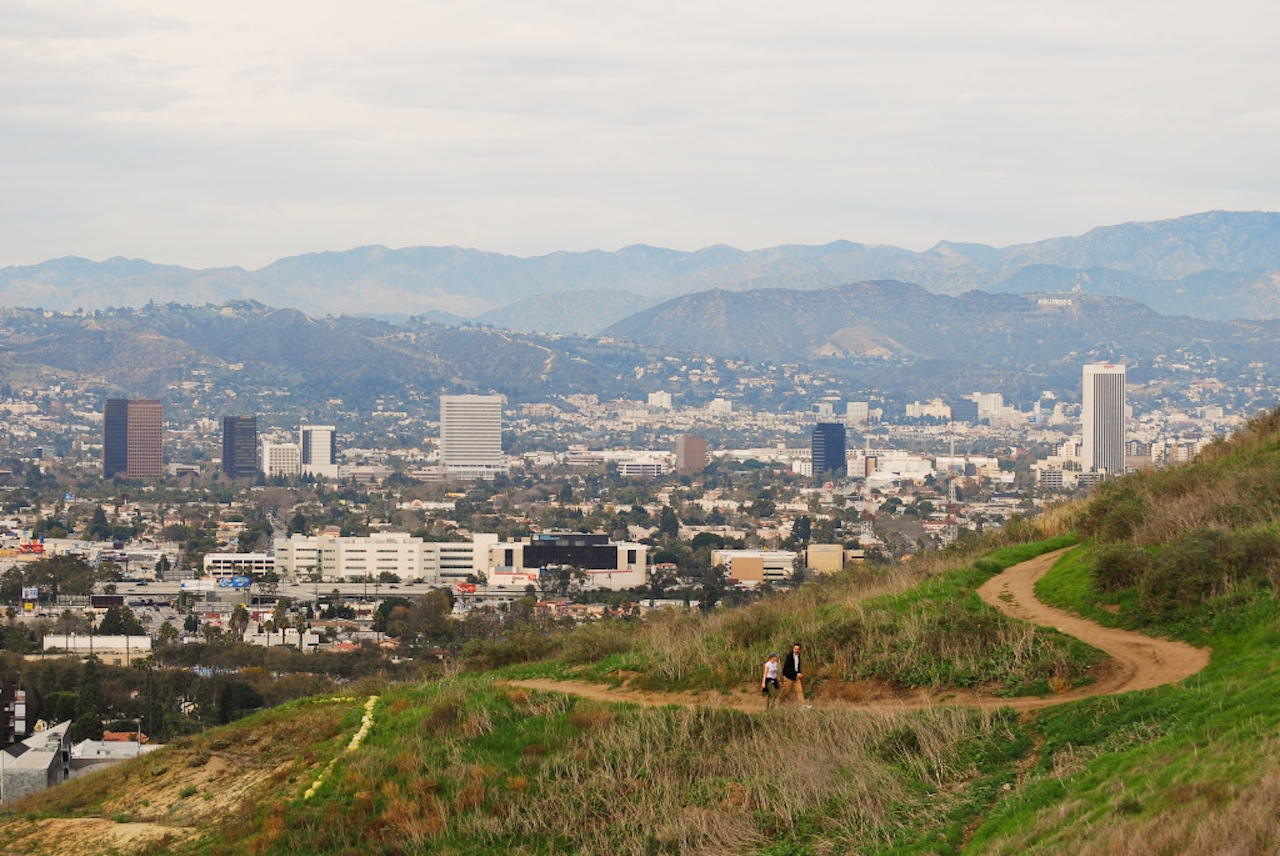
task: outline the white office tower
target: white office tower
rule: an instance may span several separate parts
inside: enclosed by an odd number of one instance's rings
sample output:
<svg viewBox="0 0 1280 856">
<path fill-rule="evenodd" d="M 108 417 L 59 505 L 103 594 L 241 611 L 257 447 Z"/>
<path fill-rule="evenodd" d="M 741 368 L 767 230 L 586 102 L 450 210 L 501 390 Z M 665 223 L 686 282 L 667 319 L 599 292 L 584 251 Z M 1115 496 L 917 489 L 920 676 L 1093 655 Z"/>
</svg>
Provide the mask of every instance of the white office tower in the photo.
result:
<svg viewBox="0 0 1280 856">
<path fill-rule="evenodd" d="M 335 426 L 331 425 L 300 425 L 301 469 L 303 474 L 331 478 L 339 478 L 339 468 L 337 463 L 336 434 Z"/>
<path fill-rule="evenodd" d="M 660 391 L 648 393 L 647 405 L 652 408 L 670 410 L 673 408 L 673 400 L 671 392 Z"/>
<path fill-rule="evenodd" d="M 297 477 L 301 471 L 301 451 L 299 445 L 295 443 L 277 443 L 265 438 L 262 442 L 262 468 L 265 476 L 270 477 L 278 476 L 287 477 Z"/>
<path fill-rule="evenodd" d="M 506 474 L 507 468 L 502 449 L 502 395 L 441 395 L 440 400 L 440 452 L 441 466 L 447 475 L 462 479 L 492 479 L 499 473 Z"/>
<path fill-rule="evenodd" d="M 1104 472 L 1111 475 L 1122 475 L 1125 471 L 1125 411 L 1126 407 L 1125 386 L 1125 366 L 1114 364 L 1088 364 L 1083 367 L 1083 394 L 1082 417 L 1083 428 L 1082 467 L 1085 472 Z"/>
</svg>

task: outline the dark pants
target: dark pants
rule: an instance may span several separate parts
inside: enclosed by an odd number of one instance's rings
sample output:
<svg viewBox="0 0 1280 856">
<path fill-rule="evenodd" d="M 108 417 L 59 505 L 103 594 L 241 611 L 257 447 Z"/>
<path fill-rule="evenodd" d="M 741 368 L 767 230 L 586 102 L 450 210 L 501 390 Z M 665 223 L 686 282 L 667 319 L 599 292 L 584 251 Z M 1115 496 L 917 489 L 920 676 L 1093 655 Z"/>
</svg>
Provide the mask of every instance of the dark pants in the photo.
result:
<svg viewBox="0 0 1280 856">
<path fill-rule="evenodd" d="M 772 708 L 779 693 L 779 683 L 777 679 L 770 678 L 765 681 L 764 693 L 766 696 L 766 711 Z"/>
</svg>

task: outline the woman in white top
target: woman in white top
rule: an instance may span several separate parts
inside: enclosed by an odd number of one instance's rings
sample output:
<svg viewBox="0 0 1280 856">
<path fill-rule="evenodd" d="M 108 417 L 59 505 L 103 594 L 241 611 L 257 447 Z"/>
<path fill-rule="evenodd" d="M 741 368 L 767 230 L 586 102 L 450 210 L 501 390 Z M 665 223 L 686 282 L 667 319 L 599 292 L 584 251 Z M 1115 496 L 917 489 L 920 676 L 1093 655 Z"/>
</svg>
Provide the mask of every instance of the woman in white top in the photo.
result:
<svg viewBox="0 0 1280 856">
<path fill-rule="evenodd" d="M 766 710 L 772 709 L 779 690 L 779 655 L 775 652 L 771 652 L 764 664 L 761 687 L 761 692 L 767 697 Z"/>
</svg>

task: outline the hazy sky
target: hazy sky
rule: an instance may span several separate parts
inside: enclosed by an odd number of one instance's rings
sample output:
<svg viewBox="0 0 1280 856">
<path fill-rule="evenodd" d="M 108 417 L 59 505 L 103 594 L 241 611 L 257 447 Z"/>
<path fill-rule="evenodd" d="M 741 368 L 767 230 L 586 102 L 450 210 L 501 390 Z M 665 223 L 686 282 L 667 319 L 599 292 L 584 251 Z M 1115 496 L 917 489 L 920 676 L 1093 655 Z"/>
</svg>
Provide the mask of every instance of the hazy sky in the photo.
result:
<svg viewBox="0 0 1280 856">
<path fill-rule="evenodd" d="M 942 239 L 1006 244 L 1083 232 L 1096 225 L 1171 217 L 1211 209 L 1280 210 L 1280 4 L 1269 2 L 875 2 L 678 2 L 614 0 L 288 1 L 0 0 L 0 266 L 75 254 L 100 259 L 117 254 L 191 266 L 238 264 L 253 268 L 285 255 L 363 245 L 456 244 L 522 255 L 647 243 L 687 250 L 722 242 L 747 248 L 845 239 L 923 249 Z"/>
</svg>

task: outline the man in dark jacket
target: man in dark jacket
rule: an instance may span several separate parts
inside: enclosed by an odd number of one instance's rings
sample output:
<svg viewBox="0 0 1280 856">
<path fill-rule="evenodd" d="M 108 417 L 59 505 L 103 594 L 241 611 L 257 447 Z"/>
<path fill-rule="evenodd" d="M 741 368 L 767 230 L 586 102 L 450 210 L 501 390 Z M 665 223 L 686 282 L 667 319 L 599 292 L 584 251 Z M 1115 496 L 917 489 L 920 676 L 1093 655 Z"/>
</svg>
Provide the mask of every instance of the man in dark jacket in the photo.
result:
<svg viewBox="0 0 1280 856">
<path fill-rule="evenodd" d="M 799 704 L 803 705 L 805 700 L 802 683 L 803 673 L 801 658 L 801 645 L 797 642 L 784 660 L 782 668 L 782 686 L 777 701 L 779 705 L 794 691 Z"/>
</svg>

